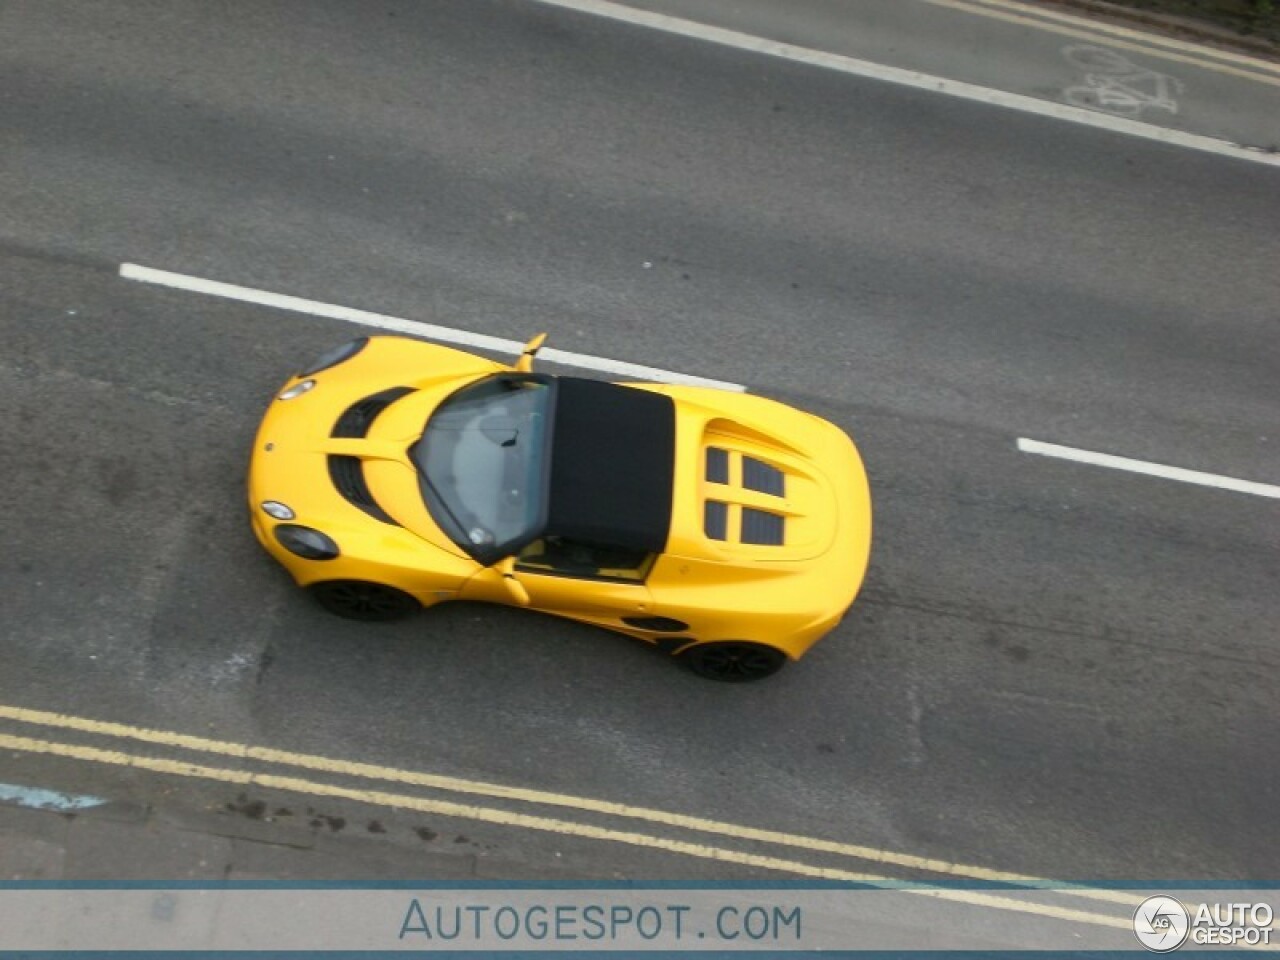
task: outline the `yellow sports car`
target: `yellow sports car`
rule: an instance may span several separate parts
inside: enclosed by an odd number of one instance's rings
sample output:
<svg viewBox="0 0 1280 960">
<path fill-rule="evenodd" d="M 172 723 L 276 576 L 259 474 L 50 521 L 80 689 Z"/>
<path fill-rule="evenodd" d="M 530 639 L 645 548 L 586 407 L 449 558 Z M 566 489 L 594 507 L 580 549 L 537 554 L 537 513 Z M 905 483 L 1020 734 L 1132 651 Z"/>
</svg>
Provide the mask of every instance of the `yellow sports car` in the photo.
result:
<svg viewBox="0 0 1280 960">
<path fill-rule="evenodd" d="M 859 590 L 870 557 L 871 509 L 866 473 L 854 445 L 844 431 L 817 417 L 760 397 L 700 387 L 639 383 L 616 384 L 531 371 L 541 334 L 512 367 L 451 348 L 389 335 L 345 343 L 287 382 L 271 402 L 257 435 L 247 478 L 252 526 L 259 541 L 327 610 L 362 620 L 389 620 L 451 599 L 476 600 L 530 607 L 636 637 L 675 655 L 701 677 L 741 682 L 769 676 L 836 626 Z"/>
</svg>

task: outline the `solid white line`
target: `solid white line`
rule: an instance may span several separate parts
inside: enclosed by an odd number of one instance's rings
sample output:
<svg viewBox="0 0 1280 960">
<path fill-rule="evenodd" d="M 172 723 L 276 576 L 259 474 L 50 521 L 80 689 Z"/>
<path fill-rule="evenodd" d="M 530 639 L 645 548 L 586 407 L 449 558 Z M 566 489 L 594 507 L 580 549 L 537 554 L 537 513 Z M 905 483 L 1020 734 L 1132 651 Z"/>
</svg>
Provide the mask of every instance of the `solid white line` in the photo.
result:
<svg viewBox="0 0 1280 960">
<path fill-rule="evenodd" d="M 337 320 L 438 341 L 502 353 L 520 354 L 524 348 L 523 342 L 306 299 L 147 267 L 126 262 L 118 268 L 122 278 Z M 686 374 L 654 367 L 550 348 L 539 351 L 539 359 L 577 368 L 594 370 L 613 375 L 673 384 L 708 387 L 736 392 L 746 392 L 745 385 Z"/>
<path fill-rule="evenodd" d="M 607 0 L 536 0 L 542 3 L 703 41 L 858 76 L 1092 127 L 1223 156 L 1280 167 L 1280 154 L 1256 150 L 1226 141 L 1170 129 L 1063 104 L 994 89 L 781 42 L 671 16 L 624 6 Z"/>
<path fill-rule="evenodd" d="M 1017 448 L 1023 452 L 1064 459 L 1189 483 L 1280 499 L 1280 486 L 1266 484 L 1121 457 L 1022 438 L 1017 439 Z"/>
</svg>

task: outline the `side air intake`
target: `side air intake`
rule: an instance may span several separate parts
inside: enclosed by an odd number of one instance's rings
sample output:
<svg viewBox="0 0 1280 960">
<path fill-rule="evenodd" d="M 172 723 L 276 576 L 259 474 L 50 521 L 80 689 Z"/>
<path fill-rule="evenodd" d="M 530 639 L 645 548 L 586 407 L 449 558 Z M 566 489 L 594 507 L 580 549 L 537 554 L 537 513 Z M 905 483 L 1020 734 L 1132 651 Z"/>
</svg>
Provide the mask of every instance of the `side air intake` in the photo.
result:
<svg viewBox="0 0 1280 960">
<path fill-rule="evenodd" d="M 384 410 L 397 400 L 414 391 L 409 387 L 394 387 L 361 399 L 349 406 L 337 420 L 331 434 L 335 438 L 360 439 L 366 436 L 374 421 Z"/>
<path fill-rule="evenodd" d="M 330 478 L 338 492 L 349 502 L 372 517 L 385 523 L 398 526 L 395 520 L 386 513 L 374 499 L 364 476 L 363 462 L 358 457 L 346 455 L 329 455 L 327 459 Z"/>
</svg>

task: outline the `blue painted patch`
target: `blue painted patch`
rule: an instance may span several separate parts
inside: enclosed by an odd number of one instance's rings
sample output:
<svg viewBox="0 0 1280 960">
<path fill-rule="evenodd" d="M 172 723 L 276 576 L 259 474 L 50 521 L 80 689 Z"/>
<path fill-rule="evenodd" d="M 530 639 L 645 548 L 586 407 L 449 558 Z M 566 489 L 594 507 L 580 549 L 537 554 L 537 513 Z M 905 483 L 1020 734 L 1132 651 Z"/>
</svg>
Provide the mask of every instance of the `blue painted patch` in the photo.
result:
<svg viewBox="0 0 1280 960">
<path fill-rule="evenodd" d="M 106 799 L 89 795 L 78 795 L 10 784 L 0 783 L 0 801 L 31 808 L 56 810 L 62 812 L 71 812 L 100 806 L 108 803 Z"/>
</svg>

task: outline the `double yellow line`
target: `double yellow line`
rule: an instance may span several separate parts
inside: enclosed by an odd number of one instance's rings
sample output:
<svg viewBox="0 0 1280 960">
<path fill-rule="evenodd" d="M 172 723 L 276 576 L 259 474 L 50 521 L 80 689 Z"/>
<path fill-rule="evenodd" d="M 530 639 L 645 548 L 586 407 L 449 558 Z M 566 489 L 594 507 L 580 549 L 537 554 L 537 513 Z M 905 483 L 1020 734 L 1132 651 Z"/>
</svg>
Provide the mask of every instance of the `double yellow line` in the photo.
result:
<svg viewBox="0 0 1280 960">
<path fill-rule="evenodd" d="M 33 726 L 246 761 L 277 768 L 293 768 L 343 777 L 608 816 L 732 839 L 825 854 L 886 867 L 894 867 L 958 878 L 1030 887 L 1029 893 L 1061 894 L 1124 905 L 1126 915 L 1106 915 L 987 892 L 939 887 L 911 887 L 908 892 L 940 899 L 1098 926 L 1131 929 L 1129 916 L 1140 898 L 1123 892 L 1075 886 L 1027 875 L 770 830 L 614 802 L 323 757 L 0 704 L 0 719 Z M 149 771 L 162 774 L 326 797 L 582 838 L 613 842 L 817 879 L 898 885 L 892 877 L 684 840 L 658 834 L 601 826 L 577 820 L 519 812 L 506 808 L 349 786 L 277 773 L 209 765 L 144 754 L 5 733 L 0 735 L 0 748 Z"/>
</svg>

